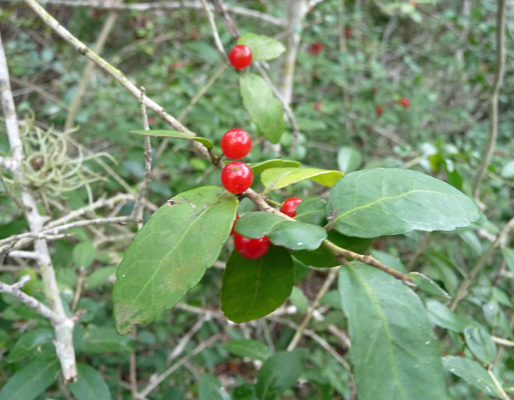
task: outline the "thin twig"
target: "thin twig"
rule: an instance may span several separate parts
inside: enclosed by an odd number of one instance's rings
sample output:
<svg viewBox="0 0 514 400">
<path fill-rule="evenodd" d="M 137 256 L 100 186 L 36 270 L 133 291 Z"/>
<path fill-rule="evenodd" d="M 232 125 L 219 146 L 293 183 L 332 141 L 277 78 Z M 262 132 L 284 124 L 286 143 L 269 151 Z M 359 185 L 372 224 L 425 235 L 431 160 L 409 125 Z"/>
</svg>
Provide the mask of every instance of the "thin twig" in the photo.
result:
<svg viewBox="0 0 514 400">
<path fill-rule="evenodd" d="M 408 286 L 413 286 L 412 280 L 405 275 L 391 268 L 386 266 L 371 256 L 369 255 L 362 255 L 342 248 L 327 240 L 322 243 L 322 246 L 331 252 L 342 265 L 346 262 L 346 258 L 349 258 L 353 260 L 362 262 L 379 269 L 387 273 L 400 280 Z"/>
<path fill-rule="evenodd" d="M 305 329 L 312 318 L 315 309 L 319 306 L 319 302 L 320 298 L 324 296 L 328 291 L 333 282 L 338 274 L 338 268 L 332 268 L 326 278 L 324 282 L 312 304 L 309 308 L 307 313 L 287 348 L 287 351 L 291 351 L 296 348 L 302 336 Z"/>
<path fill-rule="evenodd" d="M 512 341 L 498 337 L 494 336 L 491 336 L 492 340 L 498 345 L 505 347 L 514 348 L 514 341 Z"/>
<path fill-rule="evenodd" d="M 494 384 L 498 392 L 499 396 L 502 400 L 510 400 L 509 396 L 508 396 L 500 383 L 497 379 L 492 370 L 492 368 L 488 368 L 487 370 L 489 375 L 493 381 Z"/>
<path fill-rule="evenodd" d="M 85 283 L 86 277 L 86 272 L 85 268 L 80 268 L 79 270 L 75 293 L 71 308 L 71 312 L 74 313 L 80 299 L 84 283 Z"/>
<path fill-rule="evenodd" d="M 412 270 L 416 264 L 419 258 L 425 250 L 430 240 L 431 234 L 431 232 L 425 232 L 414 253 L 410 259 L 406 267 L 408 271 Z"/>
<path fill-rule="evenodd" d="M 176 346 L 171 353 L 167 356 L 167 362 L 170 363 L 175 359 L 182 353 L 186 346 L 195 334 L 200 330 L 204 323 L 212 318 L 212 312 L 206 311 L 202 318 L 200 318 L 180 340 Z"/>
<path fill-rule="evenodd" d="M 203 6 L 201 2 L 187 1 L 165 2 L 145 3 L 115 4 L 103 0 L 99 1 L 79 0 L 41 0 L 40 3 L 46 5 L 60 5 L 70 7 L 83 7 L 102 10 L 119 10 L 142 11 L 165 10 L 170 10 L 191 9 L 202 10 Z M 255 19 L 282 27 L 286 25 L 284 20 L 255 10 L 234 6 L 228 6 L 229 11 L 239 15 Z M 13 3 L 19 3 L 24 0 L 0 0 L 0 2 Z"/>
<path fill-rule="evenodd" d="M 130 354 L 129 361 L 130 362 L 129 366 L 130 388 L 131 388 L 132 400 L 137 400 L 139 397 L 137 381 L 137 364 L 136 351 Z M 137 340 L 137 325 L 133 325 L 131 333 L 131 339 L 135 341 Z"/>
<path fill-rule="evenodd" d="M 0 282 L 0 293 L 7 293 L 18 299 L 23 303 L 33 309 L 41 315 L 46 318 L 52 321 L 58 320 L 59 318 L 55 313 L 46 306 L 33 297 L 28 295 L 20 290 L 31 278 L 29 275 L 24 275 L 16 284 L 10 285 Z"/>
<path fill-rule="evenodd" d="M 152 176 L 151 171 L 151 144 L 149 136 L 145 136 L 145 149 L 144 153 L 145 163 L 145 173 L 143 182 L 140 187 L 140 192 L 132 213 L 132 218 L 139 220 L 138 225 L 138 229 L 141 229 L 142 225 L 143 213 L 143 200 L 147 193 L 149 184 L 150 184 Z M 145 97 L 145 88 L 141 85 L 141 94 L 140 103 L 144 130 L 148 131 L 150 130 L 148 120 L 145 103 L 144 101 Z"/>
<path fill-rule="evenodd" d="M 225 64 L 229 65 L 229 60 L 226 54 L 218 32 L 214 18 L 211 9 L 208 4 L 206 0 L 201 0 L 203 6 L 208 18 L 212 31 L 215 43 L 218 50 L 222 57 Z"/>
<path fill-rule="evenodd" d="M 504 239 L 508 234 L 514 227 L 514 218 L 512 218 L 499 233 L 494 243 L 491 244 L 485 253 L 481 256 L 472 270 L 461 284 L 458 289 L 456 294 L 449 307 L 451 311 L 454 311 L 458 304 L 464 297 L 465 293 L 476 276 L 485 265 L 494 252 L 497 247 L 501 244 Z"/>
<path fill-rule="evenodd" d="M 496 35 L 497 49 L 496 58 L 497 64 L 496 69 L 496 73 L 490 100 L 490 127 L 488 143 L 479 169 L 473 185 L 472 195 L 479 203 L 481 185 L 488 168 L 495 146 L 498 133 L 498 103 L 499 91 L 502 84 L 505 66 L 505 40 L 506 0 L 498 0 L 498 4 L 496 30 Z"/>
<path fill-rule="evenodd" d="M 207 340 L 198 345 L 197 347 L 174 364 L 158 377 L 150 382 L 147 386 L 143 391 L 139 393 L 139 399 L 143 399 L 152 391 L 163 381 L 170 375 L 207 347 L 211 346 L 214 342 L 218 340 L 221 335 L 219 333 L 212 336 Z"/>
</svg>

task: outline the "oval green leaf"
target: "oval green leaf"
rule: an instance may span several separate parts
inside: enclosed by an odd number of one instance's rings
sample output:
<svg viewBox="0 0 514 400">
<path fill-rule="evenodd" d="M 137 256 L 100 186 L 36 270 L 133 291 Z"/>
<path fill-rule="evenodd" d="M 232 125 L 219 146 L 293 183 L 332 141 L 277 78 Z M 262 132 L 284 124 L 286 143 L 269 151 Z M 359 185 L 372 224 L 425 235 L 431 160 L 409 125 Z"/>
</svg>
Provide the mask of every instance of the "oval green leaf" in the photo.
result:
<svg viewBox="0 0 514 400">
<path fill-rule="evenodd" d="M 442 297 L 447 300 L 451 300 L 451 296 L 431 279 L 423 274 L 416 272 L 412 272 L 407 274 L 408 278 L 412 279 L 413 283 L 422 291 L 435 296 Z"/>
<path fill-rule="evenodd" d="M 195 189 L 176 196 L 154 213 L 150 219 L 136 235 L 117 271 L 117 279 L 113 293 L 114 313 L 118 331 L 123 334 L 129 332 L 133 324 L 151 322 L 164 310 L 172 308 L 191 287 L 197 284 L 204 274 L 206 268 L 210 267 L 216 260 L 231 231 L 238 203 L 237 198 L 221 188 L 208 186 Z"/>
<path fill-rule="evenodd" d="M 269 347 L 263 343 L 253 339 L 243 339 L 241 340 L 233 340 L 226 343 L 221 346 L 225 350 L 239 357 L 247 357 L 254 360 L 264 361 L 273 355 L 273 351 L 269 349 Z"/>
<path fill-rule="evenodd" d="M 86 268 L 90 267 L 93 263 L 96 257 L 96 250 L 94 246 L 91 241 L 85 241 L 87 242 L 82 242 L 78 244 L 74 247 L 72 255 L 73 261 L 77 267 L 82 268 Z"/>
<path fill-rule="evenodd" d="M 284 303 L 290 295 L 295 282 L 294 267 L 291 257 L 285 249 L 271 245 L 265 256 L 255 259 L 247 259 L 233 251 L 226 264 L 222 279 L 221 298 L 221 308 L 227 318 L 236 323 L 246 322 L 266 316 Z"/>
<path fill-rule="evenodd" d="M 485 364 L 492 364 L 496 357 L 497 351 L 496 346 L 493 340 L 489 334 L 484 328 L 472 326 L 467 326 L 464 330 L 464 336 L 467 344 L 470 349 L 477 358 L 479 360 Z"/>
<path fill-rule="evenodd" d="M 44 392 L 55 380 L 57 373 L 60 369 L 59 361 L 54 354 L 45 354 L 38 357 L 18 370 L 7 382 L 0 392 L 0 400 L 30 400 L 34 399 L 40 394 Z"/>
<path fill-rule="evenodd" d="M 466 226 L 480 218 L 478 207 L 470 198 L 447 183 L 418 172 L 400 169 L 387 169 L 379 168 L 350 173 L 334 185 L 330 193 L 327 208 L 327 215 L 333 216 L 328 225 L 346 235 L 370 238 L 385 235 L 403 234 L 414 230 L 431 231 L 441 230 L 447 231 Z"/>
<path fill-rule="evenodd" d="M 342 305 L 349 322 L 349 334 L 351 341 L 352 370 L 356 381 L 359 400 L 393 399 L 402 400 L 429 400 L 446 398 L 444 373 L 440 358 L 441 350 L 436 338 L 433 336 L 427 316 L 419 297 L 401 282 L 382 271 L 361 263 L 354 262 L 340 269 L 339 289 L 342 297 Z"/>
<path fill-rule="evenodd" d="M 261 162 L 255 163 L 250 163 L 248 164 L 252 170 L 253 174 L 261 173 L 267 169 L 274 168 L 286 168 L 291 167 L 296 168 L 301 166 L 300 162 L 290 160 L 272 159 L 274 160 L 269 160 Z"/>
<path fill-rule="evenodd" d="M 472 360 L 462 357 L 448 356 L 443 358 L 444 367 L 453 374 L 463 379 L 467 382 L 488 395 L 500 397 L 496 389 L 494 382 L 487 372 L 486 369 L 476 362 Z"/>
<path fill-rule="evenodd" d="M 283 109 L 281 104 L 275 97 L 269 85 L 261 78 L 254 74 L 245 73 L 241 75 L 239 79 L 240 87 L 240 93 L 242 97 L 244 106 L 249 113 L 252 121 L 256 124 L 259 131 L 267 140 L 275 144 L 279 142 L 285 127 L 285 122 L 283 116 Z"/>
<path fill-rule="evenodd" d="M 337 160 L 338 166 L 341 171 L 346 174 L 351 172 L 355 170 L 360 166 L 361 162 L 361 155 L 359 151 L 352 147 L 348 146 L 344 146 L 339 149 Z"/>
<path fill-rule="evenodd" d="M 318 198 L 311 198 L 304 200 L 297 206 L 295 219 L 300 222 L 322 226 L 326 224 L 326 201 L 322 199 Z"/>
<path fill-rule="evenodd" d="M 327 232 L 322 227 L 301 222 L 283 221 L 272 227 L 268 234 L 268 236 L 271 242 L 278 246 L 282 246 L 290 250 L 314 250 L 320 247 L 321 243 L 327 238 Z"/>
<path fill-rule="evenodd" d="M 274 59 L 280 56 L 285 51 L 285 47 L 277 40 L 264 35 L 258 35 L 250 32 L 246 32 L 240 37 L 237 42 L 238 45 L 246 45 L 252 50 L 252 61 L 264 61 Z"/>
<path fill-rule="evenodd" d="M 200 381 L 199 388 L 199 400 L 232 400 L 228 394 L 223 387 L 220 381 L 214 376 L 210 374 L 203 374 Z"/>
<path fill-rule="evenodd" d="M 307 352 L 303 349 L 287 352 L 279 352 L 274 355 L 265 362 L 259 371 L 257 377 L 256 391 L 259 399 L 264 400 L 275 399 L 276 395 L 292 387 L 297 381 L 303 371 L 307 356 Z"/>
<path fill-rule="evenodd" d="M 212 142 L 206 138 L 196 136 L 192 136 L 189 134 L 183 132 L 171 130 L 136 130 L 130 132 L 132 133 L 140 135 L 156 137 L 161 137 L 193 140 L 199 142 L 209 149 L 213 148 Z"/>
<path fill-rule="evenodd" d="M 270 191 L 280 189 L 306 179 L 310 179 L 325 186 L 331 187 L 340 179 L 345 175 L 342 172 L 315 168 L 273 168 L 265 170 L 261 175 L 261 182 L 266 188 L 264 193 L 269 193 Z"/>
<path fill-rule="evenodd" d="M 251 212 L 238 219 L 235 227 L 235 231 L 247 238 L 262 238 L 266 234 L 271 231 L 272 227 L 277 224 L 284 221 L 284 219 L 278 215 L 264 212 Z"/>
<path fill-rule="evenodd" d="M 111 400 L 111 397 L 109 389 L 102 375 L 95 369 L 84 363 L 77 363 L 77 382 L 73 382 L 68 385 L 68 387 L 76 399 L 77 400 Z"/>
<path fill-rule="evenodd" d="M 444 305 L 433 299 L 426 300 L 426 307 L 430 321 L 435 325 L 461 334 L 467 326 L 470 325 L 476 326 L 479 324 L 464 315 L 457 315 L 451 311 Z"/>
</svg>

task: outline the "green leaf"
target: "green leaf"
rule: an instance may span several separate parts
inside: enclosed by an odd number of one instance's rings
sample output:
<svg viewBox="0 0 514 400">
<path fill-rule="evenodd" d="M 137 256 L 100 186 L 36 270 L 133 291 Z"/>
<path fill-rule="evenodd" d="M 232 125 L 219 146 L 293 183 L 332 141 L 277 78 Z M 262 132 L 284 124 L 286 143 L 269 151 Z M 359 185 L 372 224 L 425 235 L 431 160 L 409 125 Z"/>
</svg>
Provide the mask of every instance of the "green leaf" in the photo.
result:
<svg viewBox="0 0 514 400">
<path fill-rule="evenodd" d="M 481 365 L 474 361 L 463 357 L 448 356 L 443 358 L 443 364 L 445 368 L 455 375 L 456 375 L 483 392 L 491 396 L 495 396 L 499 397 L 499 394 L 492 379 L 487 372 Z"/>
<path fill-rule="evenodd" d="M 447 231 L 466 226 L 480 218 L 479 210 L 474 202 L 466 195 L 444 182 L 418 172 L 401 169 L 388 169 L 378 168 L 350 173 L 334 185 L 330 193 L 327 209 L 327 215 L 335 217 L 328 224 L 341 233 L 353 236 L 370 238 L 385 235 L 403 234 L 414 230 L 431 231 L 440 230 Z"/>
<path fill-rule="evenodd" d="M 235 218 L 238 201 L 235 196 L 218 187 L 207 186 L 198 188 L 178 195 L 157 210 L 150 219 L 136 235 L 117 271 L 117 279 L 113 292 L 114 314 L 119 332 L 123 334 L 129 332 L 133 324 L 151 322 L 165 310 L 173 307 L 188 290 L 199 282 L 207 268 L 213 265 L 229 235 Z"/>
<path fill-rule="evenodd" d="M 508 160 L 503 166 L 501 172 L 501 176 L 504 178 L 510 178 L 514 177 L 514 160 Z"/>
<path fill-rule="evenodd" d="M 220 381 L 214 376 L 210 374 L 203 374 L 200 381 L 199 388 L 199 400 L 230 400 L 230 397 L 223 387 Z"/>
<path fill-rule="evenodd" d="M 278 215 L 264 212 L 251 212 L 238 219 L 234 231 L 248 238 L 261 238 L 270 231 L 277 224 L 284 221 L 284 219 Z"/>
<path fill-rule="evenodd" d="M 341 171 L 346 174 L 356 170 L 360 166 L 361 162 L 361 155 L 359 151 L 352 147 L 344 146 L 339 149 L 337 160 L 338 166 Z"/>
<path fill-rule="evenodd" d="M 240 37 L 237 42 L 238 45 L 246 45 L 252 52 L 252 61 L 264 61 L 274 59 L 280 56 L 285 51 L 285 47 L 277 40 L 267 36 L 259 35 L 250 32 L 246 32 Z"/>
<path fill-rule="evenodd" d="M 77 400 L 111 400 L 111 395 L 109 389 L 102 375 L 95 369 L 84 363 L 77 363 L 77 371 L 78 377 L 77 382 L 73 382 L 68 385 L 68 387 L 76 399 Z"/>
<path fill-rule="evenodd" d="M 116 273 L 117 267 L 112 266 L 103 267 L 98 269 L 93 272 L 86 278 L 85 285 L 87 289 L 92 289 L 103 284 L 108 281 L 109 278 Z"/>
<path fill-rule="evenodd" d="M 193 140 L 199 142 L 209 149 L 213 148 L 212 142 L 206 138 L 196 136 L 192 136 L 189 134 L 183 132 L 171 130 L 137 130 L 135 131 L 131 131 L 131 133 L 147 136 L 156 137 L 164 137 L 169 138 L 184 139 Z"/>
<path fill-rule="evenodd" d="M 318 226 L 299 222 L 288 221 L 277 215 L 263 212 L 253 212 L 245 215 L 238 220 L 234 231 L 248 238 L 260 238 L 267 234 L 272 243 L 285 247 L 291 250 L 299 250 L 306 249 L 313 250 L 319 248 L 321 242 L 327 238 L 327 232 L 322 228 Z"/>
<path fill-rule="evenodd" d="M 73 261 L 75 265 L 81 268 L 86 268 L 90 267 L 93 263 L 96 257 L 96 250 L 92 242 L 86 241 L 88 242 L 82 242 L 76 245 L 73 250 Z"/>
<path fill-rule="evenodd" d="M 508 267 L 513 274 L 514 272 L 514 249 L 503 247 L 502 246 L 501 251 L 503 256 L 506 262 Z"/>
<path fill-rule="evenodd" d="M 296 313 L 301 314 L 305 314 L 308 310 L 309 305 L 309 301 L 300 288 L 294 286 L 290 297 L 289 298 L 290 303 L 294 306 L 296 307 Z"/>
<path fill-rule="evenodd" d="M 341 265 L 341 264 L 330 251 L 320 246 L 318 249 L 311 251 L 304 250 L 300 251 L 295 251 L 291 253 L 293 256 L 303 263 L 307 265 L 319 268 L 327 268 Z M 340 247 L 345 249 L 359 253 L 364 253 L 371 244 L 371 239 L 356 238 L 343 235 L 335 231 L 328 231 L 328 240 Z"/>
<path fill-rule="evenodd" d="M 432 299 L 426 300 L 426 306 L 428 313 L 429 318 L 431 322 L 435 325 L 455 332 L 462 333 L 466 327 L 466 326 L 471 325 L 477 326 L 478 324 L 469 318 L 468 317 L 456 315 L 445 306 L 437 301 Z"/>
<path fill-rule="evenodd" d="M 259 131 L 266 139 L 275 144 L 279 142 L 285 127 L 285 122 L 283 116 L 283 109 L 281 104 L 275 97 L 269 85 L 261 78 L 254 74 L 247 73 L 240 76 L 239 80 L 240 86 L 240 91 L 243 101 L 243 105 L 249 113 L 252 121 L 256 124 Z"/>
<path fill-rule="evenodd" d="M 23 334 L 18 340 L 10 352 L 7 358 L 7 362 L 10 363 L 17 361 L 25 357 L 33 356 L 37 348 L 42 345 L 51 341 L 55 336 L 54 330 L 49 328 L 39 328 Z"/>
<path fill-rule="evenodd" d="M 478 359 L 485 364 L 492 364 L 496 357 L 497 351 L 496 346 L 493 340 L 489 334 L 484 328 L 472 326 L 467 326 L 464 330 L 464 336 L 467 344 L 470 349 L 477 358 Z"/>
<path fill-rule="evenodd" d="M 236 323 L 246 322 L 266 316 L 282 305 L 290 295 L 295 282 L 293 262 L 288 252 L 280 247 L 271 246 L 266 254 L 258 259 L 247 259 L 233 251 L 226 264 L 222 279 L 221 298 L 221 308 L 227 318 Z"/>
<path fill-rule="evenodd" d="M 88 326 L 88 329 L 84 333 L 82 340 L 82 351 L 85 353 L 97 353 L 118 352 L 123 353 L 130 352 L 134 352 L 136 346 L 129 336 L 120 336 L 113 327 L 102 327 Z"/>
<path fill-rule="evenodd" d="M 432 280 L 426 276 L 420 273 L 416 272 L 412 272 L 407 274 L 407 275 L 420 290 L 427 293 L 435 296 L 442 297 L 448 300 L 451 298 L 448 293 L 444 290 Z"/>
<path fill-rule="evenodd" d="M 286 168 L 291 167 L 296 168 L 301 166 L 301 163 L 296 161 L 276 159 L 272 159 L 274 160 L 269 160 L 261 162 L 255 163 L 250 163 L 248 164 L 252 170 L 253 174 L 261 173 L 267 169 L 274 168 Z"/>
<path fill-rule="evenodd" d="M 332 290 L 327 293 L 322 297 L 320 298 L 319 302 L 323 305 L 327 305 L 333 308 L 338 310 L 342 310 L 342 299 L 339 291 L 335 290 Z"/>
<path fill-rule="evenodd" d="M 311 198 L 304 200 L 297 206 L 295 219 L 300 222 L 322 226 L 326 224 L 326 201 L 322 199 L 318 198 Z"/>
<path fill-rule="evenodd" d="M 280 393 L 290 388 L 295 384 L 303 370 L 306 359 L 306 352 L 303 350 L 296 350 L 291 352 L 278 352 L 266 361 L 258 372 L 256 389 L 257 395 L 260 400 L 270 400 L 275 399 L 275 395 Z"/>
<path fill-rule="evenodd" d="M 325 186 L 331 187 L 340 179 L 345 175 L 342 172 L 315 168 L 273 168 L 265 170 L 261 175 L 261 182 L 266 188 L 264 193 L 269 193 L 270 191 L 280 189 L 306 179 L 310 179 Z"/>
<path fill-rule="evenodd" d="M 46 354 L 38 357 L 17 371 L 7 382 L 0 392 L 0 400 L 32 400 L 42 393 L 55 381 L 56 375 L 60 369 L 59 361 L 54 354 Z"/>
<path fill-rule="evenodd" d="M 270 241 L 277 246 L 282 246 L 290 250 L 314 250 L 320 247 L 321 243 L 327 238 L 327 232 L 321 227 L 300 222 L 286 221 L 282 221 L 272 227 L 268 234 Z"/>
<path fill-rule="evenodd" d="M 391 399 L 418 400 L 445 399 L 445 386 L 443 370 L 440 359 L 441 349 L 431 330 L 424 308 L 418 296 L 401 282 L 386 273 L 362 263 L 353 262 L 340 268 L 339 288 L 342 298 L 343 308 L 349 322 L 349 334 L 352 344 L 351 350 L 352 368 L 356 382 L 359 400 Z"/>
<path fill-rule="evenodd" d="M 242 358 L 247 357 L 253 360 L 257 360 L 264 361 L 272 356 L 273 352 L 264 344 L 256 340 L 250 339 L 244 339 L 240 340 L 233 340 L 226 343 L 222 345 L 223 349 L 237 356 Z"/>
</svg>

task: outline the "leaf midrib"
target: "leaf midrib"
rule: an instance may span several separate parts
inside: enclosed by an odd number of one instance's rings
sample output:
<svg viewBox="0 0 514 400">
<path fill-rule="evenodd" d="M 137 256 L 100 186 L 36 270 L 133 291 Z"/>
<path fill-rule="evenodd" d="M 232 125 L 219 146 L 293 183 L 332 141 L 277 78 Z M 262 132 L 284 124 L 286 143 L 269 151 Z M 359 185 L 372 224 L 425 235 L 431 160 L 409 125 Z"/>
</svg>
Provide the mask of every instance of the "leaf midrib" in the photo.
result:
<svg viewBox="0 0 514 400">
<path fill-rule="evenodd" d="M 410 194 L 419 192 L 426 193 L 433 193 L 438 195 L 447 196 L 456 196 L 459 194 L 444 194 L 440 192 L 427 190 L 415 189 L 401 194 L 396 196 L 384 197 L 378 199 L 364 205 L 360 206 L 354 208 L 349 210 L 343 214 L 337 216 L 333 221 L 334 224 L 344 218 L 350 214 L 363 209 L 371 207 L 376 204 L 381 202 L 399 198 L 404 197 Z"/>
<path fill-rule="evenodd" d="M 406 394 L 404 392 L 400 382 L 395 360 L 394 353 L 392 345 L 391 336 L 387 322 L 386 318 L 380 305 L 373 292 L 369 286 L 356 267 L 349 265 L 348 266 L 352 268 L 363 285 L 364 289 L 369 296 L 371 300 L 375 305 L 379 313 L 379 316 L 383 326 L 386 333 L 386 338 L 389 351 L 391 364 L 393 373 L 395 378 L 395 386 L 397 386 L 403 399 L 407 400 Z"/>
<path fill-rule="evenodd" d="M 57 363 L 57 359 L 56 359 L 51 361 L 45 366 L 47 367 L 40 370 L 39 371 L 39 372 L 34 375 L 31 375 L 31 380 L 29 381 L 25 381 L 25 384 L 19 386 L 17 390 L 11 393 L 16 394 L 20 393 L 23 389 L 27 387 L 27 383 L 30 386 L 33 382 L 41 376 L 49 369 L 53 366 L 53 364 Z"/>
<path fill-rule="evenodd" d="M 206 208 L 202 208 L 192 223 L 187 226 L 182 235 L 175 246 L 174 246 L 163 256 L 162 260 L 166 259 L 180 244 L 188 232 L 195 223 L 200 217 L 203 214 L 209 210 L 213 206 L 221 201 L 221 199 L 225 197 L 226 193 L 224 193 L 220 196 L 217 196 L 214 202 L 210 203 Z M 146 288 L 155 278 L 155 277 L 161 269 L 163 265 L 163 261 L 161 261 L 151 277 L 145 284 L 141 289 L 137 296 L 133 298 L 133 300 L 128 304 L 135 304 Z M 132 265 L 137 263 L 137 258 L 136 260 Z M 153 304 L 156 302 L 152 302 Z"/>
</svg>

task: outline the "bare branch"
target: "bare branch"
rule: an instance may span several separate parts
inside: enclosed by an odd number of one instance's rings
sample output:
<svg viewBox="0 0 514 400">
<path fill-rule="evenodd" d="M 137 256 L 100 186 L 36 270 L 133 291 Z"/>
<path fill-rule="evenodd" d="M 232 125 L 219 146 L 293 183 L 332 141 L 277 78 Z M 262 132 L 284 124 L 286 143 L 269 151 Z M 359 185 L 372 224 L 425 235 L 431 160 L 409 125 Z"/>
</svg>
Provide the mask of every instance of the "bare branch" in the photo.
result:
<svg viewBox="0 0 514 400">
<path fill-rule="evenodd" d="M 16 284 L 10 285 L 0 282 L 0 293 L 7 293 L 18 299 L 23 303 L 33 309 L 41 315 L 46 318 L 52 321 L 54 321 L 59 318 L 46 306 L 33 297 L 28 295 L 20 290 L 31 278 L 29 275 L 24 275 Z"/>
<path fill-rule="evenodd" d="M 336 278 L 338 274 L 338 268 L 332 268 L 326 278 L 315 299 L 312 304 L 309 308 L 307 313 L 300 325 L 293 338 L 287 347 L 287 351 L 291 351 L 295 349 L 299 342 L 308 324 L 312 318 L 315 309 L 319 306 L 319 302 L 320 298 L 324 296 L 328 291 L 333 282 Z"/>
<path fill-rule="evenodd" d="M 229 64 L 229 60 L 226 54 L 218 32 L 212 11 L 207 2 L 207 0 L 201 0 L 202 3 L 212 29 L 214 40 L 217 48 L 222 57 L 224 62 L 228 65 Z"/>
<path fill-rule="evenodd" d="M 158 377 L 150 382 L 146 388 L 139 394 L 139 399 L 143 399 L 152 391 L 163 381 L 170 375 L 182 366 L 199 353 L 206 348 L 210 346 L 217 340 L 218 340 L 221 334 L 215 334 L 208 339 L 204 342 L 200 343 L 197 347 L 174 364 Z"/>
<path fill-rule="evenodd" d="M 73 0 L 41 0 L 40 3 L 46 5 L 60 5 L 70 7 L 85 7 L 94 9 L 109 10 L 154 11 L 155 10 L 168 10 L 191 9 L 202 10 L 203 6 L 201 2 L 187 1 L 165 2 L 145 3 L 121 4 L 113 4 L 103 1 Z M 275 25 L 282 27 L 285 25 L 285 20 L 250 9 L 234 6 L 227 6 L 228 10 L 238 15 L 256 19 Z M 5 2 L 18 3 L 24 0 L 1 0 L 1 2 Z"/>
<path fill-rule="evenodd" d="M 496 248 L 500 246 L 504 239 L 513 228 L 514 230 L 514 218 L 512 218 L 499 233 L 495 241 L 491 244 L 487 250 L 479 259 L 476 264 L 459 287 L 456 294 L 449 307 L 451 311 L 454 311 L 460 301 L 465 297 L 465 293 L 476 276 L 485 265 L 494 252 Z"/>
<path fill-rule="evenodd" d="M 44 286 L 44 291 L 53 316 L 51 321 L 56 335 L 55 345 L 57 357 L 59 358 L 63 375 L 66 382 L 75 381 L 77 377 L 76 363 L 73 342 L 73 332 L 74 324 L 72 320 L 67 318 L 61 298 L 46 240 L 37 240 L 34 247 L 34 251 L 39 254 L 38 263 Z M 23 159 L 23 149 L 9 79 L 9 75 L 2 40 L 0 35 L 0 85 L 1 101 L 6 122 L 7 132 L 13 158 L 20 164 Z M 48 218 L 39 214 L 36 201 L 32 195 L 22 187 L 21 200 L 25 208 L 25 213 L 30 229 L 34 233 L 38 233 Z M 46 311 L 33 302 L 31 298 L 25 298 L 29 303 L 25 303 L 31 307 L 38 306 L 38 310 Z M 23 293 L 18 289 L 15 294 Z M 18 175 L 19 171 L 14 174 Z"/>
<path fill-rule="evenodd" d="M 474 183 L 472 193 L 474 198 L 479 202 L 481 184 L 486 173 L 494 150 L 498 133 L 498 103 L 499 91 L 503 81 L 505 65 L 505 28 L 506 0 L 498 0 L 497 20 L 496 29 L 497 52 L 496 57 L 497 62 L 496 73 L 490 100 L 490 127 L 488 143 L 478 172 Z"/>
</svg>

